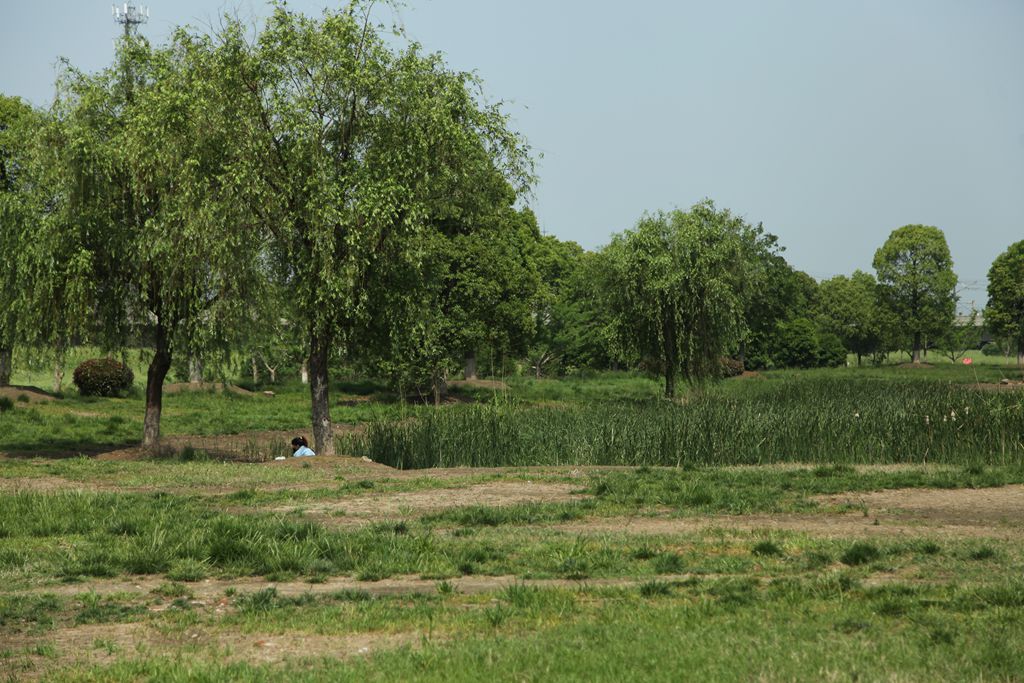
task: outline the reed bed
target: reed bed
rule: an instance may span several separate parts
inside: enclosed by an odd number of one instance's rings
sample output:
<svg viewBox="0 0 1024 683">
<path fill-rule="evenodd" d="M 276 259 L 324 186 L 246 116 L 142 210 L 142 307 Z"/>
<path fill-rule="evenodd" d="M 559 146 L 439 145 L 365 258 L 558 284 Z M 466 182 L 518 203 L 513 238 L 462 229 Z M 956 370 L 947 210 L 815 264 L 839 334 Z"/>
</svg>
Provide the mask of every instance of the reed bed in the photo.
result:
<svg viewBox="0 0 1024 683">
<path fill-rule="evenodd" d="M 698 466 L 785 463 L 962 463 L 1017 464 L 1024 461 L 1024 393 L 984 393 L 968 387 L 925 380 L 896 380 L 811 378 L 762 383 L 748 390 L 720 387 L 689 396 L 684 402 L 645 401 L 533 406 L 505 402 L 489 405 L 470 405 L 435 411 L 410 421 L 377 421 L 364 434 L 350 437 L 341 444 L 345 451 L 399 468 L 553 465 L 645 465 Z"/>
</svg>

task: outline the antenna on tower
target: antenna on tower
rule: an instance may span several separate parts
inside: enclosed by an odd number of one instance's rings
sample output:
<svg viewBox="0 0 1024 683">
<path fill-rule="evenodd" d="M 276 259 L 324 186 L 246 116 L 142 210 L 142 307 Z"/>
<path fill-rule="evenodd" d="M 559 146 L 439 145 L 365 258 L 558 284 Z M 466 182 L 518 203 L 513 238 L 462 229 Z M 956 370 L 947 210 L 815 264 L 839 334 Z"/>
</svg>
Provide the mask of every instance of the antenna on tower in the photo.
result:
<svg viewBox="0 0 1024 683">
<path fill-rule="evenodd" d="M 149 8 L 140 5 L 138 6 L 131 3 L 124 3 L 120 6 L 112 5 L 112 14 L 116 22 L 121 24 L 124 28 L 124 35 L 126 39 L 130 39 L 135 32 L 138 26 L 147 22 L 150 16 Z"/>
</svg>

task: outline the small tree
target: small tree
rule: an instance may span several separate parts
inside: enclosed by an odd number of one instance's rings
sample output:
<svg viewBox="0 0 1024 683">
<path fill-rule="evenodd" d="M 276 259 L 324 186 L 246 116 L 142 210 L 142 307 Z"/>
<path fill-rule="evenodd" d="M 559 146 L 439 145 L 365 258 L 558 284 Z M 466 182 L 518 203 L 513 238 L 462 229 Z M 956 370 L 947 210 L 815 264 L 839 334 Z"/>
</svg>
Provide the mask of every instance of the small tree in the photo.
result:
<svg viewBox="0 0 1024 683">
<path fill-rule="evenodd" d="M 877 285 L 873 276 L 857 269 L 850 278 L 842 275 L 821 282 L 819 289 L 819 323 L 824 330 L 837 336 L 845 347 L 856 354 L 858 367 L 862 364 L 862 357 L 873 353 L 880 348 L 882 337 L 881 322 L 878 309 Z"/>
<path fill-rule="evenodd" d="M 974 310 L 964 319 L 955 319 L 938 339 L 938 345 L 944 356 L 954 363 L 961 359 L 968 350 L 980 348 L 981 328 L 978 323 L 978 312 Z"/>
<path fill-rule="evenodd" d="M 726 210 L 718 211 L 709 200 L 694 206 L 689 212 L 676 211 L 645 215 L 634 229 L 615 236 L 603 252 L 608 277 L 604 285 L 609 305 L 616 317 L 616 328 L 624 344 L 640 355 L 656 359 L 664 375 L 666 398 L 675 397 L 677 375 L 689 382 L 699 383 L 720 376 L 720 358 L 725 350 L 739 342 L 743 328 L 743 304 L 739 292 L 744 270 L 742 236 L 749 227 Z"/>
<path fill-rule="evenodd" d="M 1011 245 L 995 259 L 988 273 L 988 302 L 985 312 L 985 323 L 996 337 L 1004 337 L 1012 341 L 1017 351 L 1017 364 L 1024 368 L 1024 240 Z"/>
<path fill-rule="evenodd" d="M 904 332 L 910 339 L 913 363 L 919 363 L 924 340 L 940 335 L 952 321 L 955 311 L 957 278 L 952 269 L 953 263 L 944 235 L 937 227 L 919 225 L 907 225 L 892 232 L 885 244 L 876 251 L 873 263 L 877 273 L 881 300 L 892 312 Z"/>
</svg>

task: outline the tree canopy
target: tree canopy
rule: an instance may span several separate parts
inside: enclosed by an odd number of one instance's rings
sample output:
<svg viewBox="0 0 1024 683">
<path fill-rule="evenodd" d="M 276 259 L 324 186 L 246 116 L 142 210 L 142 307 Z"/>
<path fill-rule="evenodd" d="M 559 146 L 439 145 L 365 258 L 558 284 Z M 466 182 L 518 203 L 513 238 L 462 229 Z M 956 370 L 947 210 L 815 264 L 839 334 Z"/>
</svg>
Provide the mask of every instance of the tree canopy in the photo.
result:
<svg viewBox="0 0 1024 683">
<path fill-rule="evenodd" d="M 873 263 L 877 273 L 881 301 L 892 312 L 902 331 L 911 341 L 913 362 L 920 362 L 923 345 L 926 338 L 939 336 L 951 322 L 955 312 L 957 278 L 953 271 L 953 263 L 943 231 L 935 227 L 920 225 L 908 225 L 893 231 L 883 246 L 876 251 Z"/>
<path fill-rule="evenodd" d="M 993 261 L 988 274 L 988 301 L 985 311 L 985 323 L 996 336 L 1007 338 L 1016 343 L 1018 364 L 1024 366 L 1024 240 L 1011 245 Z"/>
</svg>

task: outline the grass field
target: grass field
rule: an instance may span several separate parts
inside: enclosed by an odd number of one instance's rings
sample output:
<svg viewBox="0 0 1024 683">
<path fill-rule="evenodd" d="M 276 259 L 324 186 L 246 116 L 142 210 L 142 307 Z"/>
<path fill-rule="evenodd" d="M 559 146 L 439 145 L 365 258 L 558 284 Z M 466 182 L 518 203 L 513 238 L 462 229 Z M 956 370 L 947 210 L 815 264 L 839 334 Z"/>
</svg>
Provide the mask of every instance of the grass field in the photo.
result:
<svg viewBox="0 0 1024 683">
<path fill-rule="evenodd" d="M 616 373 L 562 381 L 511 379 L 507 383 L 457 389 L 461 399 L 436 410 L 384 401 L 376 384 L 338 383 L 332 403 L 335 420 L 353 425 L 338 437 L 347 451 L 370 455 L 265 462 L 291 430 L 308 434 L 308 403 L 301 385 L 277 386 L 274 397 L 207 391 L 167 396 L 164 431 L 181 447 L 163 458 L 142 459 L 130 447 L 141 430 L 141 398 L 83 400 L 70 391 L 60 401 L 15 402 L 0 420 L 0 544 L 0 678 L 88 681 L 600 680 L 1021 680 L 1024 663 L 1024 391 L 983 387 L 1014 371 L 994 365 L 976 369 L 952 365 L 929 370 L 886 368 L 770 373 L 723 383 L 670 405 L 659 399 L 656 381 Z"/>
</svg>

